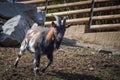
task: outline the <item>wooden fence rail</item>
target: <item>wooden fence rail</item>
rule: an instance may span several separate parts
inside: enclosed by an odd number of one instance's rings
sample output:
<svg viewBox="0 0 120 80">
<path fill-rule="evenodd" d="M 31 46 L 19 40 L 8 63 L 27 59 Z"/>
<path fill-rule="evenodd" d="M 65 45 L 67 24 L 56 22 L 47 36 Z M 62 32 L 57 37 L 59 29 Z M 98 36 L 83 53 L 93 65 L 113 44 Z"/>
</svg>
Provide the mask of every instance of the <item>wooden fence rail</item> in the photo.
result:
<svg viewBox="0 0 120 80">
<path fill-rule="evenodd" d="M 49 9 L 47 10 L 54 9 L 63 8 L 68 7 L 79 6 L 89 4 L 91 4 L 92 0 L 88 0 L 86 1 L 74 2 L 70 3 L 60 4 L 55 5 L 51 5 L 47 7 Z M 113 0 L 95 0 L 95 2 L 104 2 L 111 1 Z M 45 9 L 44 5 L 43 7 L 37 7 L 38 10 L 40 10 L 44 11 Z"/>
<path fill-rule="evenodd" d="M 89 28 L 92 30 L 94 30 L 103 29 L 101 30 L 107 29 L 120 28 L 120 23 L 115 23 L 117 24 L 107 24 L 97 25 L 93 25 Z"/>
<path fill-rule="evenodd" d="M 76 14 L 83 13 L 90 12 L 90 8 L 85 9 L 76 10 L 68 11 L 60 12 L 52 13 L 54 14 L 59 16 L 63 16 Z M 93 10 L 94 12 L 101 11 L 106 11 L 113 10 L 117 9 L 115 10 L 120 9 L 120 5 L 116 6 L 110 6 L 104 7 L 94 8 Z M 50 14 L 49 12 L 49 14 L 46 15 L 47 18 L 53 17 L 51 12 Z"/>
<path fill-rule="evenodd" d="M 20 3 L 29 4 L 34 4 L 45 3 L 47 1 L 45 0 L 31 0 L 29 1 L 21 1 L 16 3 Z M 54 0 L 48 0 L 50 2 Z"/>
<path fill-rule="evenodd" d="M 62 8 L 70 7 L 81 6 L 87 5 L 92 3 L 92 0 L 88 0 L 84 1 L 74 2 L 62 4 L 51 5 L 47 6 L 47 10 L 57 9 Z M 91 9 L 92 8 L 85 8 L 87 9 L 72 10 L 70 11 L 58 12 L 46 14 L 46 18 L 51 18 L 53 17 L 52 14 L 60 16 L 65 16 L 69 15 L 80 14 L 89 13 Z M 120 23 L 116 23 L 114 24 L 107 24 L 95 25 L 91 25 L 90 29 L 92 30 L 103 29 L 107 29 L 118 28 L 120 27 Z M 120 18 L 120 14 L 111 14 L 113 15 L 108 15 L 94 16 L 93 15 L 92 20 L 105 20 L 118 19 Z M 84 18 L 71 19 L 67 20 L 67 22 L 65 23 L 70 24 L 75 24 L 88 23 L 90 18 L 91 17 L 82 17 Z M 94 7 L 93 12 L 106 11 L 116 10 L 120 10 L 120 5 L 115 5 L 117 6 L 108 6 L 95 8 Z M 46 2 L 46 0 L 33 0 L 29 1 L 25 1 L 19 2 L 17 3 L 32 4 L 37 4 Z M 94 0 L 96 4 L 97 3 L 100 3 L 114 1 L 112 0 Z M 43 7 L 37 7 L 38 11 L 39 10 L 45 11 L 45 6 L 41 6 Z M 45 22 L 46 27 L 47 26 L 51 24 L 51 21 L 47 21 L 49 22 Z M 50 2 L 54 0 L 48 0 Z M 116 1 L 118 0 L 113 0 Z"/>
<path fill-rule="evenodd" d="M 120 18 L 120 14 L 114 14 L 116 15 L 111 15 L 97 16 L 93 16 L 93 18 L 91 19 L 96 20 L 105 20 L 116 19 Z M 71 19 L 67 20 L 66 24 L 74 24 L 72 23 L 76 24 L 85 23 L 89 21 L 89 17 L 85 17 L 87 18 L 83 18 Z M 47 21 L 49 22 L 45 22 L 46 27 L 47 26 L 51 24 L 51 21 Z"/>
</svg>

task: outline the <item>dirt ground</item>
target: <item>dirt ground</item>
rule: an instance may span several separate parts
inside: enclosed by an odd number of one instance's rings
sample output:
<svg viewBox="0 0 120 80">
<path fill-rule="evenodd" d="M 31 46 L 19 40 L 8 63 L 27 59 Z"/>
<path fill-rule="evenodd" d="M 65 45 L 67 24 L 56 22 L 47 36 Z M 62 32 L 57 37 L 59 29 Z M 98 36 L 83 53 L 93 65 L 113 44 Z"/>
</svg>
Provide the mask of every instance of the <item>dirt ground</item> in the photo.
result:
<svg viewBox="0 0 120 80">
<path fill-rule="evenodd" d="M 61 49 L 57 52 L 54 52 L 54 61 L 52 65 L 47 69 L 45 73 L 40 72 L 40 75 L 36 77 L 34 76 L 33 69 L 33 60 L 34 56 L 33 54 L 29 54 L 29 52 L 25 52 L 19 63 L 17 68 L 13 68 L 13 64 L 16 58 L 19 51 L 19 49 L 17 48 L 0 48 L 0 80 L 120 80 L 120 55 L 102 54 L 97 51 L 93 49 L 88 48 L 76 47 L 64 45 L 61 45 Z M 40 69 L 47 61 L 47 60 L 46 56 L 42 56 L 41 60 Z"/>
</svg>

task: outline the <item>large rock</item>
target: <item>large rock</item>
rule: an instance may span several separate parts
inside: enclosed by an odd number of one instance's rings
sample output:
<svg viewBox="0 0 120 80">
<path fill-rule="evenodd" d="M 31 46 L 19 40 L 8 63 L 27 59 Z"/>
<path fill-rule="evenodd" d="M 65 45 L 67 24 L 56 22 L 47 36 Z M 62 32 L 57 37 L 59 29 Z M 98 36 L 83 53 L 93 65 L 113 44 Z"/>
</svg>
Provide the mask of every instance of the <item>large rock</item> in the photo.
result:
<svg viewBox="0 0 120 80">
<path fill-rule="evenodd" d="M 17 16 L 16 16 L 13 18 L 7 21 L 2 27 L 3 32 L 0 34 L 0 45 L 5 46 L 18 46 L 16 45 L 20 44 L 24 37 L 27 31 L 34 22 L 34 20 L 33 22 L 30 18 L 23 15 L 19 15 Z"/>
<path fill-rule="evenodd" d="M 0 0 L 0 2 L 7 2 L 7 0 Z"/>
<path fill-rule="evenodd" d="M 18 3 L 9 3 L 5 2 L 7 3 L 0 3 L 0 16 L 5 18 L 9 18 L 8 19 L 20 14 L 23 14 L 25 12 L 29 12 L 30 10 L 30 14 L 35 14 L 33 13 L 37 11 L 35 7 L 31 5 L 27 5 Z"/>
<path fill-rule="evenodd" d="M 45 15 L 42 11 L 38 10 L 35 16 L 35 22 L 41 25 L 44 25 L 46 15 L 45 17 Z"/>
<path fill-rule="evenodd" d="M 41 12 L 42 11 L 37 12 L 37 8 L 34 6 L 26 4 L 16 3 L 0 3 L 0 17 L 4 18 L 9 19 L 17 15 L 18 15 L 22 14 L 23 16 L 23 14 L 29 17 L 36 22 L 39 22 L 37 23 L 41 22 L 40 23 L 43 22 L 44 22 L 45 16 L 42 16 L 45 14 Z M 40 20 L 44 19 L 43 20 L 43 21 Z"/>
<path fill-rule="evenodd" d="M 0 33 L 2 30 L 2 25 L 0 23 Z"/>
</svg>

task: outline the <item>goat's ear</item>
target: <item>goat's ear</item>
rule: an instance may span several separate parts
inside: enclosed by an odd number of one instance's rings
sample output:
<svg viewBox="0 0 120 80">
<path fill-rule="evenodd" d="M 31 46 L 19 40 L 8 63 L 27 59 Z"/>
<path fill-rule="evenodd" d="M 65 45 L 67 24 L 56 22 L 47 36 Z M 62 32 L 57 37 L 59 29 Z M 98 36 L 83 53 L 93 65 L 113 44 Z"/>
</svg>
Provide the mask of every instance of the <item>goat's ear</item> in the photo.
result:
<svg viewBox="0 0 120 80">
<path fill-rule="evenodd" d="M 68 27 L 72 26 L 72 24 L 68 24 L 67 26 L 66 24 L 66 28 L 70 28 Z"/>
<path fill-rule="evenodd" d="M 56 27 L 56 25 L 53 21 L 52 23 L 52 27 Z"/>
</svg>

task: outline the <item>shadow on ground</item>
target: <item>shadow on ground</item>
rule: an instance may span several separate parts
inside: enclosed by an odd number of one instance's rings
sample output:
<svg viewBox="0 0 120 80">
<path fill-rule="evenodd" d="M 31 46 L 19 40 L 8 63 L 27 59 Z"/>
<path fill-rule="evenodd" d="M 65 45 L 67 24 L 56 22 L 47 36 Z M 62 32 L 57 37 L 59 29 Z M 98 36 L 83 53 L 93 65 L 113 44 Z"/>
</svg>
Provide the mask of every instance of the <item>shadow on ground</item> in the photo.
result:
<svg viewBox="0 0 120 80">
<path fill-rule="evenodd" d="M 65 38 L 63 38 L 62 44 L 66 45 L 67 46 L 76 46 L 77 40 L 73 39 Z"/>
<path fill-rule="evenodd" d="M 90 75 L 81 74 L 73 73 L 68 73 L 57 71 L 53 71 L 51 72 L 55 74 L 48 74 L 51 76 L 55 76 L 64 80 L 102 80 L 100 78 Z"/>
</svg>

